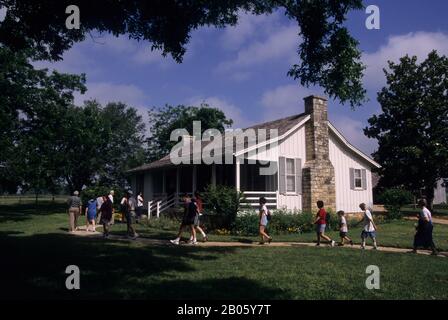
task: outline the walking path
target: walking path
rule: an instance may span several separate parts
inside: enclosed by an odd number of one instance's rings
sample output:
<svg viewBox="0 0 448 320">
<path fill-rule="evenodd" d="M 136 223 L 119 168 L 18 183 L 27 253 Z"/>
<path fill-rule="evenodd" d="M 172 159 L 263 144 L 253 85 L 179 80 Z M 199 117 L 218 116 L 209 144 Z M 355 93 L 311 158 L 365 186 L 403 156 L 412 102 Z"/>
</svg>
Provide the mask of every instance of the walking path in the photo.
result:
<svg viewBox="0 0 448 320">
<path fill-rule="evenodd" d="M 448 225 L 448 219 L 433 217 L 432 220 L 434 224 L 437 224 Z M 419 220 L 416 218 L 418 217 L 405 217 L 405 219 L 415 221 Z"/>
<path fill-rule="evenodd" d="M 269 244 L 259 245 L 258 242 L 249 242 L 218 242 L 213 241 L 205 242 L 199 242 L 195 245 L 185 243 L 181 243 L 180 246 L 197 247 L 313 247 L 317 249 L 324 247 L 328 247 L 328 245 L 322 245 L 317 248 L 315 243 L 303 242 L 273 242 Z M 122 241 L 134 241 L 148 245 L 167 246 L 175 246 L 167 240 L 155 239 L 140 237 L 135 240 L 122 236 L 111 234 L 107 239 Z M 98 232 L 88 232 L 80 226 L 79 231 L 75 231 L 72 235 L 80 236 L 84 236 L 98 238 L 102 238 L 102 233 Z M 407 248 L 386 247 L 379 246 L 377 251 L 399 253 L 409 253 L 411 249 Z M 352 246 L 346 244 L 343 248 L 356 249 L 361 250 L 361 246 L 356 244 Z M 418 254 L 425 255 L 431 255 L 431 251 L 427 250 L 418 250 Z M 448 257 L 448 252 L 439 252 L 438 257 Z M 373 250 L 372 246 L 367 246 L 366 250 Z"/>
</svg>

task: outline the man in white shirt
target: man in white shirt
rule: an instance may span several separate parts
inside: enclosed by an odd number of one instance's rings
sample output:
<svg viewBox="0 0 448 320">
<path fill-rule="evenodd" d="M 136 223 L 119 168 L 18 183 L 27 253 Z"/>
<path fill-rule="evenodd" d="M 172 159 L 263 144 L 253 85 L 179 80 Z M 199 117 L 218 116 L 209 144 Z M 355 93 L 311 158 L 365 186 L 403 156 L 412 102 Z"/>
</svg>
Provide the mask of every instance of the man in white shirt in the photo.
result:
<svg viewBox="0 0 448 320">
<path fill-rule="evenodd" d="M 364 223 L 364 227 L 361 234 L 361 239 L 362 241 L 361 248 L 365 250 L 366 240 L 369 236 L 373 241 L 374 249 L 377 249 L 376 234 L 376 230 L 377 228 L 373 220 L 373 217 L 371 213 L 366 207 L 365 203 L 361 203 L 359 206 L 360 208 L 363 212 L 363 218 L 362 222 Z"/>
<path fill-rule="evenodd" d="M 137 223 L 143 214 L 144 208 L 144 203 L 143 194 L 144 193 L 140 192 L 137 197 L 137 209 L 136 214 L 137 212 Z"/>
<path fill-rule="evenodd" d="M 108 196 L 109 200 L 110 199 L 112 203 L 112 217 L 110 223 L 112 226 L 114 223 L 114 215 L 115 211 L 113 206 L 114 200 L 114 190 L 111 190 Z"/>
<path fill-rule="evenodd" d="M 421 209 L 421 210 L 418 216 L 418 223 L 416 228 L 416 232 L 414 237 L 414 241 L 412 253 L 417 253 L 417 247 L 430 248 L 433 255 L 438 255 L 437 250 L 433 240 L 433 231 L 432 216 L 431 211 L 427 209 L 426 204 L 426 200 L 422 199 L 418 203 Z"/>
</svg>

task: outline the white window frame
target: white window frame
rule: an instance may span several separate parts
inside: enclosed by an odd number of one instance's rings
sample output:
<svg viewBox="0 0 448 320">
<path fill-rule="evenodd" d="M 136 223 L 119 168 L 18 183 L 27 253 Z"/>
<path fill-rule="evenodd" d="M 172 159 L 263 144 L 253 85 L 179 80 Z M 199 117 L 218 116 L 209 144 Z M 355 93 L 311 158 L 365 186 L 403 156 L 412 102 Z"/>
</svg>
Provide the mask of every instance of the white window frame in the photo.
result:
<svg viewBox="0 0 448 320">
<path fill-rule="evenodd" d="M 297 190 L 296 189 L 297 182 L 296 184 L 296 172 L 297 168 L 296 167 L 296 163 L 294 158 L 291 158 L 285 157 L 285 184 L 286 194 L 291 195 L 296 194 Z M 293 177 L 294 181 L 293 186 L 293 190 L 288 190 L 288 177 Z M 288 161 L 292 161 L 293 169 L 293 173 L 288 173 Z"/>
<path fill-rule="evenodd" d="M 362 174 L 362 169 L 358 169 L 354 168 L 353 171 L 353 180 L 354 178 L 353 185 L 355 190 L 361 190 L 363 189 Z M 358 179 L 359 181 L 360 186 L 358 187 L 356 183 L 357 181 Z M 357 177 L 357 172 L 359 173 L 359 177 Z"/>
</svg>

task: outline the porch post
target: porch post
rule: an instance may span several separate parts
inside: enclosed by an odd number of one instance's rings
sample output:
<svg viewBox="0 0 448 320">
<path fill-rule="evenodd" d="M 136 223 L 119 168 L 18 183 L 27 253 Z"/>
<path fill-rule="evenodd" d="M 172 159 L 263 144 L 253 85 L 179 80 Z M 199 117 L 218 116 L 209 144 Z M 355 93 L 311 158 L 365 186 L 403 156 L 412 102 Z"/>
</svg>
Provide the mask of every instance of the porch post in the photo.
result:
<svg viewBox="0 0 448 320">
<path fill-rule="evenodd" d="M 162 187 L 162 193 L 165 194 L 166 192 L 166 171 L 167 170 L 163 169 Z"/>
<path fill-rule="evenodd" d="M 176 204 L 179 203 L 180 186 L 180 168 L 178 165 L 176 168 L 176 191 L 175 200 Z"/>
<path fill-rule="evenodd" d="M 196 191 L 197 181 L 196 182 L 197 176 L 197 166 L 195 165 L 193 165 L 192 176 L 192 192 L 193 196 L 195 191 Z"/>
<path fill-rule="evenodd" d="M 216 166 L 214 162 L 212 165 L 211 180 L 211 182 L 212 186 L 216 186 Z"/>
<path fill-rule="evenodd" d="M 236 157 L 236 177 L 235 182 L 236 190 L 239 191 L 240 191 L 240 158 L 238 157 Z"/>
</svg>

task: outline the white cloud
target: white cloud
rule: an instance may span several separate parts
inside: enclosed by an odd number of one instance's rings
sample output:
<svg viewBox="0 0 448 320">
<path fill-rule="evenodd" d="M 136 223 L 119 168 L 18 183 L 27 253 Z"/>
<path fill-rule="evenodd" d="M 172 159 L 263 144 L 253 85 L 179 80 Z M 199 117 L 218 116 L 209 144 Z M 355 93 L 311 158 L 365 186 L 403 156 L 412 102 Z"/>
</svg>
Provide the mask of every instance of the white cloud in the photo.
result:
<svg viewBox="0 0 448 320">
<path fill-rule="evenodd" d="M 252 42 L 249 45 L 238 51 L 237 55 L 234 59 L 220 63 L 216 70 L 219 73 L 230 73 L 262 64 L 282 59 L 283 60 L 292 61 L 296 58 L 299 41 L 298 30 L 297 26 L 284 26 L 270 33 L 265 39 Z"/>
<path fill-rule="evenodd" d="M 223 34 L 221 38 L 222 47 L 228 50 L 233 50 L 237 49 L 246 42 L 249 38 L 253 38 L 263 33 L 270 29 L 272 25 L 278 21 L 279 16 L 278 11 L 272 14 L 266 15 L 256 15 L 241 11 L 238 15 L 238 21 L 237 25 L 233 26 L 229 26 L 225 28 Z"/>
<path fill-rule="evenodd" d="M 417 56 L 420 61 L 426 58 L 429 52 L 436 49 L 441 54 L 448 55 L 448 35 L 440 32 L 415 32 L 402 35 L 398 35 L 389 37 L 387 43 L 379 48 L 376 52 L 363 54 L 363 60 L 367 67 L 365 79 L 365 83 L 368 88 L 378 89 L 381 86 L 385 84 L 385 77 L 382 69 L 387 67 L 387 60 L 398 62 L 401 57 L 407 54 Z"/>
<path fill-rule="evenodd" d="M 304 112 L 304 103 L 303 99 L 308 96 L 314 94 L 319 94 L 319 90 L 301 87 L 297 85 L 286 85 L 284 86 L 280 86 L 268 91 L 264 92 L 261 99 L 261 103 L 264 108 L 264 119 L 268 121 L 277 119 L 291 115 L 298 114 Z"/>
<path fill-rule="evenodd" d="M 109 102 L 122 102 L 127 104 L 131 106 L 140 107 L 147 105 L 149 99 L 145 93 L 141 89 L 134 85 L 122 84 L 116 84 L 104 82 L 98 82 L 94 83 L 87 83 L 88 91 L 83 95 L 78 93 L 75 97 L 75 103 L 79 105 L 85 100 L 95 99 L 102 104 L 106 104 Z"/>
<path fill-rule="evenodd" d="M 42 61 L 36 61 L 32 63 L 35 68 L 47 68 L 51 70 L 55 69 L 60 72 L 77 74 L 84 73 L 88 74 L 90 76 L 96 75 L 100 73 L 100 70 L 94 60 L 89 56 L 88 51 L 89 43 L 88 41 L 84 41 L 80 43 L 77 43 L 70 49 L 64 52 L 62 60 L 56 62 Z"/>
<path fill-rule="evenodd" d="M 348 141 L 348 142 L 362 151 L 366 154 L 370 156 L 372 152 L 377 149 L 377 139 L 370 139 L 364 135 L 363 130 L 367 125 L 362 122 L 343 115 L 337 114 L 339 115 L 330 115 L 330 120 L 332 123 L 343 135 Z"/>
<path fill-rule="evenodd" d="M 198 106 L 202 103 L 208 104 L 211 107 L 217 108 L 223 111 L 227 118 L 233 119 L 233 128 L 243 128 L 248 126 L 248 121 L 244 117 L 240 108 L 224 99 L 217 97 L 205 97 L 207 98 L 199 97 L 194 97 L 188 100 L 188 104 L 195 105 L 193 106 Z"/>
</svg>

